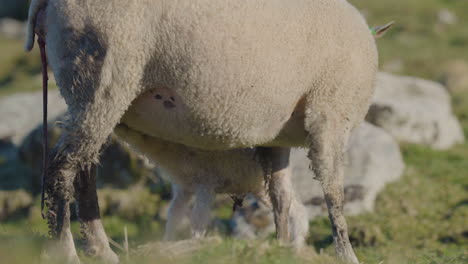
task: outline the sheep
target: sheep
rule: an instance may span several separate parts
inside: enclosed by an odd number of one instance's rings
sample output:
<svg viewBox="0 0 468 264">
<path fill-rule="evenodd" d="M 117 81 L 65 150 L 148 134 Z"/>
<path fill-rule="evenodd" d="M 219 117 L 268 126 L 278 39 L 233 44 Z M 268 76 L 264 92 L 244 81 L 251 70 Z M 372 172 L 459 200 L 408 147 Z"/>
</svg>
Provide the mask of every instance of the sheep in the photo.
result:
<svg viewBox="0 0 468 264">
<path fill-rule="evenodd" d="M 122 124 L 142 134 L 201 150 L 227 150 L 253 147 L 260 148 L 259 155 L 268 168 L 270 197 L 273 208 L 278 239 L 289 242 L 289 197 L 279 188 L 290 174 L 288 157 L 291 147 L 308 147 L 311 168 L 322 185 L 329 212 L 336 252 L 339 257 L 352 263 L 358 263 L 349 240 L 346 221 L 343 212 L 343 156 L 351 130 L 362 121 L 368 109 L 373 92 L 378 62 L 375 41 L 362 15 L 345 0 L 303 0 L 215 1 L 209 0 L 151 1 L 32 0 L 29 25 L 43 28 L 29 30 L 27 44 L 34 38 L 33 32 L 44 32 L 48 59 L 61 93 L 68 106 L 68 118 L 64 124 L 65 131 L 50 156 L 49 174 L 45 182 L 49 222 L 52 234 L 69 259 L 77 259 L 70 230 L 68 205 L 75 194 L 80 208 L 92 208 L 83 225 L 99 218 L 99 210 L 86 199 L 86 188 L 94 183 L 89 171 L 98 162 L 100 149 L 116 125 Z"/>
<path fill-rule="evenodd" d="M 115 134 L 158 165 L 164 178 L 172 183 L 173 197 L 170 203 L 164 238 L 166 240 L 174 240 L 176 229 L 184 215 L 191 197 L 195 194 L 195 202 L 191 215 L 192 237 L 199 238 L 204 236 L 210 219 L 210 206 L 216 193 L 223 193 L 233 195 L 233 197 L 240 197 L 251 194 L 268 205 L 270 204 L 265 187 L 264 176 L 264 167 L 256 157 L 257 150 L 253 149 L 239 149 L 223 151 L 204 151 L 147 136 L 131 129 L 121 123 L 114 130 Z M 296 197 L 289 178 L 285 178 L 280 188 L 291 198 L 291 206 L 288 213 L 291 225 L 289 230 L 291 243 L 296 249 L 302 247 L 308 230 L 308 219 L 306 210 L 302 203 Z"/>
</svg>

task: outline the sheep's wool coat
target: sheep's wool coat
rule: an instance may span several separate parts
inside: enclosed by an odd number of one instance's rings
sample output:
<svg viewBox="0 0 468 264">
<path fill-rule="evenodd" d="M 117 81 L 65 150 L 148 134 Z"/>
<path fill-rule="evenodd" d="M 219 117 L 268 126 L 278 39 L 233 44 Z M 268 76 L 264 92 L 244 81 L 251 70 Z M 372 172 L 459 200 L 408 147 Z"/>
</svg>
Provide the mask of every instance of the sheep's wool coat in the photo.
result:
<svg viewBox="0 0 468 264">
<path fill-rule="evenodd" d="M 377 56 L 374 40 L 364 20 L 356 9 L 343 0 L 259 0 L 255 1 L 185 0 L 176 1 L 148 0 L 131 1 L 125 0 L 98 1 L 86 0 L 50 0 L 47 9 L 47 38 L 49 54 L 53 53 L 50 63 L 71 112 L 90 112 L 94 114 L 92 123 L 83 125 L 98 126 L 107 119 L 106 113 L 100 115 L 79 103 L 90 99 L 112 98 L 101 103 L 119 106 L 129 98 L 135 98 L 121 119 L 128 127 L 147 135 L 201 149 L 225 149 L 256 146 L 306 146 L 306 129 L 310 134 L 315 126 L 320 126 L 324 117 L 334 120 L 330 124 L 344 124 L 336 129 L 349 130 L 362 120 L 371 99 L 377 63 Z M 89 107 L 100 107 L 96 102 Z"/>
</svg>

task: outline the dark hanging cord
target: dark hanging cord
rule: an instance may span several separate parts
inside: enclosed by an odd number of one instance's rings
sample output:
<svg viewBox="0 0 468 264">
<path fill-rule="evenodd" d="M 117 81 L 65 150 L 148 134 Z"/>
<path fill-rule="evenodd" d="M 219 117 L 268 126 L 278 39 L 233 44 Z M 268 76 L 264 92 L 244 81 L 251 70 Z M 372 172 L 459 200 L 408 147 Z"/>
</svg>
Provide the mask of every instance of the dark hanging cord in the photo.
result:
<svg viewBox="0 0 468 264">
<path fill-rule="evenodd" d="M 45 48 L 45 42 L 43 37 L 39 36 L 37 41 L 40 49 L 40 53 L 42 65 L 43 102 L 43 168 L 41 188 L 41 214 L 44 219 L 45 217 L 44 211 L 45 193 L 45 185 L 48 174 L 48 136 L 47 115 L 48 93 L 48 83 L 47 64 L 47 60 Z"/>
</svg>

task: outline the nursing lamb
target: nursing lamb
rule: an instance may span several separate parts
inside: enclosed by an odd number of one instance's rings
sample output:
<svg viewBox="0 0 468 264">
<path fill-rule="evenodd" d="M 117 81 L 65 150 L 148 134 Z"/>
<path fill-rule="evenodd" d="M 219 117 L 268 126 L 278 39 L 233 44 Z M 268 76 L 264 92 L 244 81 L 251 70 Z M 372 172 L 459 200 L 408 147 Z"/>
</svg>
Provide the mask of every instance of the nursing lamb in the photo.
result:
<svg viewBox="0 0 468 264">
<path fill-rule="evenodd" d="M 285 194 L 276 191 L 290 174 L 288 158 L 291 146 L 308 147 L 311 167 L 323 187 L 338 256 L 350 262 L 358 263 L 348 238 L 347 226 L 343 211 L 343 155 L 351 130 L 364 119 L 372 96 L 377 68 L 377 53 L 374 40 L 362 15 L 345 0 L 261 0 L 257 1 L 187 0 L 176 1 L 152 0 L 115 0 L 103 1 L 81 0 L 32 0 L 29 19 L 30 23 L 27 48 L 32 48 L 34 30 L 45 35 L 48 58 L 59 88 L 69 107 L 69 118 L 64 124 L 65 132 L 52 153 L 46 185 L 49 225 L 70 259 L 77 259 L 69 226 L 68 205 L 74 194 L 73 183 L 80 180 L 76 193 L 92 185 L 93 177 L 83 177 L 98 160 L 101 147 L 119 122 L 140 134 L 203 150 L 226 150 L 261 146 L 260 157 L 270 169 L 269 185 L 278 239 L 289 241 L 289 206 L 283 207 Z M 98 208 L 94 208 L 93 213 L 83 220 L 84 224 L 99 218 Z M 90 206 L 83 195 L 77 195 L 79 207 Z"/>
<path fill-rule="evenodd" d="M 264 171 L 265 167 L 257 157 L 258 149 L 240 149 L 221 151 L 204 151 L 169 142 L 141 134 L 123 125 L 118 125 L 114 130 L 116 134 L 140 152 L 155 162 L 161 170 L 163 177 L 173 184 L 173 197 L 170 204 L 165 233 L 165 240 L 174 240 L 176 229 L 185 215 L 191 198 L 195 194 L 195 201 L 191 215 L 192 235 L 196 238 L 204 236 L 210 220 L 211 205 L 216 193 L 229 194 L 238 199 L 248 194 L 252 194 L 267 204 L 270 204 L 264 178 Z M 289 206 L 289 231 L 291 244 L 296 248 L 300 248 L 304 243 L 308 228 L 308 219 L 306 209 L 297 198 L 289 178 L 284 178 L 282 183 L 278 186 L 280 191 L 289 197 L 282 206 Z"/>
</svg>

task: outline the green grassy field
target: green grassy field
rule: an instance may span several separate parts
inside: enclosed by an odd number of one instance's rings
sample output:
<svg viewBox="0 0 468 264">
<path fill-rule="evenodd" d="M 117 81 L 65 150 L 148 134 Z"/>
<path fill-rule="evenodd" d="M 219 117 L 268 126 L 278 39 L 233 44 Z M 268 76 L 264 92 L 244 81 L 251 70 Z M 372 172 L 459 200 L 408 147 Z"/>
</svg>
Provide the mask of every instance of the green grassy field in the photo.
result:
<svg viewBox="0 0 468 264">
<path fill-rule="evenodd" d="M 401 180 L 390 185 L 379 195 L 375 212 L 348 218 L 352 242 L 362 263 L 409 264 L 415 263 L 428 264 L 456 264 L 468 263 L 468 144 L 464 143 L 446 151 L 435 151 L 425 147 L 413 145 L 401 145 L 407 168 Z M 460 0 L 352 0 L 356 5 L 367 14 L 370 25 L 380 25 L 392 20 L 396 21 L 396 26 L 383 38 L 378 40 L 382 66 L 397 60 L 402 61 L 402 68 L 396 72 L 438 80 L 445 63 L 455 59 L 468 60 L 468 1 Z M 124 253 L 114 247 L 126 263 L 338 263 L 334 258 L 330 226 L 327 218 L 318 219 L 310 223 L 309 245 L 323 254 L 316 256 L 309 250 L 296 255 L 288 249 L 278 246 L 274 240 L 249 242 L 226 239 L 206 244 L 200 243 L 197 250 L 185 254 L 145 256 L 141 245 L 160 239 L 162 224 L 147 218 L 132 222 L 115 217 L 104 217 L 104 223 L 109 236 L 122 245 L 124 225 L 129 229 L 130 254 L 128 262 Z M 0 223 L 0 263 L 28 263 L 37 262 L 47 234 L 46 226 L 37 209 L 28 219 L 19 219 Z M 21 41 L 0 39 L 0 97 L 14 93 L 40 89 L 39 60 L 37 50 L 27 56 L 23 51 Z M 452 94 L 454 109 L 468 138 L 468 91 Z M 445 7 L 458 15 L 457 24 L 443 26 L 437 23 L 437 11 Z M 78 238 L 78 226 L 74 222 L 73 228 Z M 165 248 L 160 245 L 155 245 L 154 252 Z M 81 244 L 77 238 L 79 249 Z"/>
<path fill-rule="evenodd" d="M 438 78 L 445 63 L 455 59 L 461 59 L 468 60 L 468 14 L 468 1 L 450 0 L 395 0 L 391 1 L 377 0 L 351 0 L 363 13 L 368 14 L 367 18 L 370 25 L 380 25 L 390 21 L 396 21 L 394 28 L 387 33 L 384 38 L 378 40 L 378 43 L 381 65 L 400 59 L 404 66 L 397 73 L 412 75 L 435 80 Z M 438 12 L 443 9 L 451 10 L 457 17 L 457 23 L 452 25 L 441 25 L 438 21 Z"/>
</svg>

